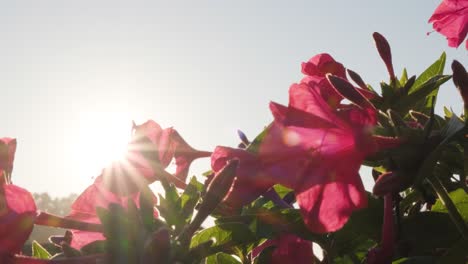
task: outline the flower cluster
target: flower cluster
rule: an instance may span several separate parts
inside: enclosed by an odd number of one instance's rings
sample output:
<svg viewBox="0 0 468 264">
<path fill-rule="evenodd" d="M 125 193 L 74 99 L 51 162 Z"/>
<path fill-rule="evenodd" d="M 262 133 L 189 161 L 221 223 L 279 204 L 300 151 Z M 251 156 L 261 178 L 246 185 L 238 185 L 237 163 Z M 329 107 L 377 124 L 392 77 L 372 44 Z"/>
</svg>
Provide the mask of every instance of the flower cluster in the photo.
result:
<svg viewBox="0 0 468 264">
<path fill-rule="evenodd" d="M 346 68 L 327 53 L 318 54 L 302 64 L 303 78 L 289 87 L 289 102 L 285 105 L 271 101 L 269 107 L 274 119 L 252 142 L 240 131 L 241 143 L 236 147 L 218 146 L 212 151 L 200 151 L 191 147 L 174 128 L 163 128 L 153 120 L 134 126 L 125 158 L 108 165 L 73 203 L 70 214 L 62 217 L 38 211 L 31 193 L 11 183 L 17 141 L 11 138 L 0 138 L 0 263 L 143 263 L 242 263 L 320 263 L 312 247 L 314 241 L 322 247 L 324 256 L 323 263 L 381 263 L 391 263 L 396 259 L 430 257 L 429 261 L 466 260 L 465 240 L 468 236 L 466 199 L 468 191 L 466 169 L 466 139 L 468 72 L 458 60 L 452 63 L 453 81 L 465 103 L 465 112 L 461 117 L 446 109 L 444 117 L 434 114 L 434 104 L 439 87 L 452 77 L 443 74 L 445 54 L 419 76 L 408 77 L 406 70 L 398 77 L 394 70 L 390 45 L 380 33 L 373 33 L 375 44 L 388 72 L 389 83 L 381 82 L 381 93 L 377 92 L 355 72 Z M 436 30 L 447 36 L 450 46 L 459 46 L 466 36 L 468 28 L 467 1 L 444 0 L 430 19 Z M 65 235 L 50 238 L 58 253 L 52 257 L 45 249 L 36 246 L 34 257 L 19 255 L 35 224 L 68 229 Z M 196 177 L 186 180 L 192 162 L 200 158 L 211 158 L 211 167 L 203 184 Z M 371 167 L 375 182 L 372 193 L 366 192 L 359 172 L 363 165 Z M 147 186 L 159 181 L 166 192 L 158 197 Z M 441 234 L 428 234 L 421 223 L 441 229 Z M 206 228 L 201 225 L 210 215 L 216 224 Z M 177 166 L 174 174 L 166 170 L 172 161 Z"/>
</svg>

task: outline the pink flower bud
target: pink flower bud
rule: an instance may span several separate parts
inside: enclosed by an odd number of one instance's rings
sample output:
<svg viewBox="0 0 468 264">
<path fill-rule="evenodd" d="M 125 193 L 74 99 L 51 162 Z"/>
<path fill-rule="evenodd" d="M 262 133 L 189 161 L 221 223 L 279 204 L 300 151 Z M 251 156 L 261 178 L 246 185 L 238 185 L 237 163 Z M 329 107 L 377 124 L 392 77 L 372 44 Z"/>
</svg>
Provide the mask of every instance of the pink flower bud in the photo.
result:
<svg viewBox="0 0 468 264">
<path fill-rule="evenodd" d="M 384 36 L 377 32 L 373 32 L 373 37 L 375 41 L 376 46 L 380 56 L 384 62 L 387 68 L 391 80 L 395 79 L 394 69 L 393 68 L 391 51 L 390 46 L 388 42 L 385 38 Z"/>
<path fill-rule="evenodd" d="M 463 99 L 465 105 L 465 109 L 468 108 L 468 74 L 466 70 L 462 64 L 456 60 L 454 60 L 451 65 L 453 73 L 453 81 L 455 85 L 459 91 Z"/>
<path fill-rule="evenodd" d="M 387 172 L 380 175 L 375 184 L 373 190 L 373 194 L 380 197 L 390 194 L 394 193 L 399 192 L 407 188 L 411 185 L 413 178 L 406 174 L 399 172 Z"/>
</svg>

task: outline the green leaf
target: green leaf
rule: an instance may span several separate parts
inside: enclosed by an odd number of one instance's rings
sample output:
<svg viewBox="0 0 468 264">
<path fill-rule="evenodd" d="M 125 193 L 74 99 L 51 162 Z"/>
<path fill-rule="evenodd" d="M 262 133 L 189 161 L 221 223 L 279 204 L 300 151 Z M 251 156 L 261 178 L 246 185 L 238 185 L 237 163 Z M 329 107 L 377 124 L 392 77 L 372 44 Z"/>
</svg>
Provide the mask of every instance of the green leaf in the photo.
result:
<svg viewBox="0 0 468 264">
<path fill-rule="evenodd" d="M 220 247 L 225 246 L 229 247 L 245 243 L 251 242 L 256 240 L 256 238 L 247 225 L 240 223 L 229 223 L 223 224 L 204 229 L 193 236 L 191 241 L 190 248 L 195 247 L 210 240 L 214 240 L 213 241 L 212 247 Z"/>
<path fill-rule="evenodd" d="M 435 264 L 437 263 L 435 258 L 430 256 L 415 256 L 417 257 L 403 258 L 392 262 L 392 264 Z"/>
<path fill-rule="evenodd" d="M 402 74 L 402 75 L 399 82 L 400 82 L 400 83 L 403 87 L 408 80 L 408 76 L 406 68 L 404 68 Z"/>
<path fill-rule="evenodd" d="M 206 264 L 239 264 L 242 263 L 237 260 L 237 259 L 230 255 L 225 253 L 220 252 L 220 253 L 215 254 L 210 256 L 206 258 Z"/>
<path fill-rule="evenodd" d="M 438 60 L 437 60 L 422 73 L 421 73 L 415 81 L 415 82 L 409 91 L 409 94 L 413 93 L 419 90 L 423 85 L 425 83 L 432 78 L 437 75 L 442 75 L 443 73 L 444 68 L 446 60 L 446 55 L 444 51 L 439 58 Z"/>
<path fill-rule="evenodd" d="M 444 106 L 443 110 L 444 112 L 444 114 L 446 118 L 450 118 L 454 115 L 453 111 L 449 110 L 448 108 Z"/>
<path fill-rule="evenodd" d="M 32 243 L 32 256 L 36 258 L 43 259 L 49 259 L 51 258 L 51 254 L 43 247 L 36 241 L 34 240 Z"/>
<path fill-rule="evenodd" d="M 84 246 L 79 250 L 86 255 L 102 253 L 104 253 L 106 252 L 107 242 L 103 240 L 97 240 L 95 241 L 90 243 Z"/>
<path fill-rule="evenodd" d="M 447 81 L 451 78 L 451 76 L 443 75 L 437 75 L 424 82 L 418 89 L 414 90 L 407 95 L 403 97 L 395 103 L 394 108 L 401 113 L 405 113 L 410 109 L 419 111 L 421 109 L 412 109 L 416 105 L 424 100 L 436 95 L 432 92 L 436 92 L 440 85 L 441 85 Z"/>
<path fill-rule="evenodd" d="M 273 187 L 277 193 L 280 197 L 281 198 L 283 199 L 286 195 L 293 191 L 292 189 L 282 186 L 284 185 L 277 184 L 273 186 Z"/>
<path fill-rule="evenodd" d="M 426 156 L 426 158 L 420 167 L 417 174 L 415 184 L 419 185 L 422 181 L 424 179 L 430 175 L 432 175 L 433 170 L 443 150 L 453 137 L 464 128 L 464 123 L 454 115 L 447 123 L 440 132 L 440 136 L 444 139 Z"/>
<path fill-rule="evenodd" d="M 403 219 L 401 226 L 400 239 L 401 240 L 406 242 L 411 250 L 411 255 L 432 255 L 434 248 L 446 248 L 456 242 L 459 238 L 459 232 L 452 222 L 451 219 L 447 213 L 433 212 L 422 212 Z"/>
<path fill-rule="evenodd" d="M 395 91 L 392 87 L 392 86 L 384 82 L 382 82 L 380 83 L 382 94 L 382 96 L 385 102 L 392 102 L 396 95 Z"/>
<path fill-rule="evenodd" d="M 406 211 L 411 207 L 413 206 L 413 204 L 423 199 L 423 198 L 420 192 L 416 189 L 413 189 L 408 192 L 400 203 L 400 208 L 401 212 L 405 212 Z"/>
<path fill-rule="evenodd" d="M 158 207 L 161 216 L 165 219 L 169 226 L 175 226 L 178 231 L 185 225 L 185 219 L 181 216 L 181 212 L 182 208 L 180 206 L 179 195 L 176 188 L 173 184 L 166 184 L 164 188 L 165 188 L 165 197 L 159 195 L 159 199 L 160 203 Z"/>
<path fill-rule="evenodd" d="M 468 250 L 467 252 L 468 247 L 468 243 L 465 239 L 461 239 L 453 245 L 443 256 L 438 259 L 438 263 L 466 263 L 466 261 L 468 254 Z"/>
<path fill-rule="evenodd" d="M 140 215 L 141 221 L 142 221 L 145 228 L 149 231 L 151 231 L 153 227 L 154 213 L 153 193 L 152 192 L 148 186 L 146 186 L 141 190 L 139 198 L 140 211 Z"/>
<path fill-rule="evenodd" d="M 251 152 L 253 153 L 257 153 L 259 149 L 261 143 L 263 139 L 267 133 L 268 130 L 271 126 L 271 124 L 270 124 L 258 135 L 257 136 L 252 142 L 248 145 L 246 150 Z"/>
<path fill-rule="evenodd" d="M 200 197 L 200 194 L 204 187 L 200 182 L 199 183 L 194 175 L 190 181 L 190 182 L 185 189 L 183 194 L 179 198 L 177 202 L 180 209 L 181 216 L 180 217 L 184 219 L 186 223 L 190 222 L 194 209 Z"/>
<path fill-rule="evenodd" d="M 334 245 L 332 249 L 335 255 L 341 256 L 356 253 L 354 252 L 366 250 L 380 240 L 380 236 L 383 216 L 383 201 L 375 198 L 368 193 L 368 207 L 360 210 L 353 213 L 348 221 L 343 228 L 333 233 L 331 237 Z"/>
<path fill-rule="evenodd" d="M 95 207 L 96 213 L 100 221 L 104 227 L 105 229 L 106 227 L 110 221 L 111 217 L 110 216 L 110 212 L 108 209 L 101 207 Z"/>
<path fill-rule="evenodd" d="M 451 199 L 457 208 L 465 222 L 468 222 L 468 194 L 466 194 L 464 190 L 460 188 L 450 193 L 449 195 Z M 437 212 L 447 212 L 446 208 L 439 199 L 438 199 L 432 208 L 432 211 Z"/>
</svg>

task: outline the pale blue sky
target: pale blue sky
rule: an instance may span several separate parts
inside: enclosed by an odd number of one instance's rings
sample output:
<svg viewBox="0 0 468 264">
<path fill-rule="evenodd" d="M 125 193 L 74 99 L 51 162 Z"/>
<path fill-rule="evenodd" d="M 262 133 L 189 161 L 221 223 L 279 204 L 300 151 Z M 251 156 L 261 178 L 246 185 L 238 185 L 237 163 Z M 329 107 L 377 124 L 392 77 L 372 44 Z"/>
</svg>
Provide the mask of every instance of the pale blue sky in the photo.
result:
<svg viewBox="0 0 468 264">
<path fill-rule="evenodd" d="M 236 129 L 240 128 L 251 138 L 272 120 L 267 104 L 272 100 L 286 104 L 289 84 L 300 80 L 300 63 L 321 52 L 328 52 L 347 67 L 356 71 L 374 87 L 387 78 L 386 70 L 373 45 L 372 32 L 378 31 L 387 37 L 392 46 L 395 67 L 399 74 L 405 65 L 411 74 L 418 74 L 446 50 L 449 64 L 455 57 L 467 66 L 467 50 L 449 48 L 444 37 L 436 33 L 426 36 L 433 28 L 426 22 L 439 2 L 435 0 L 391 1 L 252 1 L 47 1 L 14 1 L 0 0 L 0 95 L 0 136 L 17 137 L 18 144 L 13 181 L 33 192 L 47 191 L 53 195 L 65 195 L 71 192 L 80 193 L 97 174 L 97 161 L 93 157 L 99 150 L 95 139 L 89 137 L 96 131 L 96 137 L 101 137 L 104 145 L 112 145 L 111 139 L 116 133 L 125 135 L 128 131 L 113 132 L 112 127 L 130 127 L 130 120 L 154 119 L 164 127 L 173 126 L 195 147 L 211 151 L 217 144 L 235 146 L 237 142 Z M 461 112 L 461 100 L 451 83 L 441 88 L 438 109 L 448 104 L 457 112 Z M 209 169 L 206 161 L 196 164 L 194 174 Z"/>
</svg>

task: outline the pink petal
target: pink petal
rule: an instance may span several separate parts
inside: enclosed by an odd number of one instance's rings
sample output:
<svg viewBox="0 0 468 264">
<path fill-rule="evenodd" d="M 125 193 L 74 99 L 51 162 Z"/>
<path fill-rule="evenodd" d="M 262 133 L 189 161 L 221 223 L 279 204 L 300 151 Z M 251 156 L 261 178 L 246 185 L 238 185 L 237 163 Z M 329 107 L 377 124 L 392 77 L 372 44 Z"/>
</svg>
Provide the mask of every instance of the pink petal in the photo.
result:
<svg viewBox="0 0 468 264">
<path fill-rule="evenodd" d="M 173 136 L 173 140 L 175 145 L 174 156 L 176 164 L 176 171 L 174 176 L 182 181 L 186 182 L 185 181 L 187 177 L 189 168 L 192 162 L 196 159 L 204 157 L 210 157 L 212 152 L 200 151 L 196 150 L 189 145 L 180 135 L 176 130 Z"/>
<path fill-rule="evenodd" d="M 323 77 L 329 73 L 337 76 L 344 77 L 346 76 L 345 69 L 343 65 L 332 58 L 332 56 L 326 53 L 322 53 L 317 55 L 313 57 L 307 62 L 302 64 L 302 73 L 309 76 L 316 76 Z"/>
<path fill-rule="evenodd" d="M 16 139 L 12 138 L 0 138 L 0 171 L 6 171 L 7 173 L 11 173 L 13 168 L 13 165 L 17 143 Z"/>
<path fill-rule="evenodd" d="M 428 22 L 433 23 L 433 28 L 440 33 L 447 37 L 449 46 L 454 47 L 458 47 L 464 40 L 468 32 L 468 1 L 462 0 L 444 0 L 437 8 L 434 13 L 430 18 Z"/>
<path fill-rule="evenodd" d="M 26 190 L 12 184 L 5 184 L 0 187 L 0 256 L 7 254 L 11 254 L 18 253 L 29 236 L 33 228 L 34 219 L 36 216 L 36 206 L 32 195 Z"/>
<path fill-rule="evenodd" d="M 159 160 L 161 164 L 161 166 L 165 168 L 169 165 L 171 161 L 174 156 L 175 150 L 177 143 L 173 140 L 175 132 L 176 134 L 177 132 L 172 128 L 167 128 L 162 131 L 161 135 L 160 140 L 157 146 L 159 151 Z"/>
<path fill-rule="evenodd" d="M 331 125 L 340 127 L 343 123 L 333 112 L 332 108 L 326 103 L 319 93 L 319 91 L 312 86 L 305 84 L 294 84 L 290 87 L 289 94 L 289 106 L 308 113 L 312 115 L 315 119 L 319 120 L 323 123 L 327 122 Z"/>
<path fill-rule="evenodd" d="M 359 175 L 337 175 L 333 171 L 320 177 L 311 175 L 308 180 L 313 179 L 318 183 L 310 185 L 310 182 L 304 186 L 310 186 L 296 192 L 297 201 L 300 207 L 305 223 L 312 232 L 321 233 L 333 232 L 341 228 L 348 220 L 351 214 L 356 210 L 363 208 L 367 206 L 367 197 L 362 183 L 360 179 Z M 354 173 L 351 168 L 348 172 Z M 332 179 L 336 177 L 336 181 Z"/>
<path fill-rule="evenodd" d="M 237 173 L 236 178 L 230 191 L 225 198 L 225 202 L 236 208 L 251 202 L 274 185 L 273 179 L 262 170 L 262 165 L 259 159 L 254 154 L 242 149 L 236 149 L 217 146 L 211 157 L 212 161 L 212 169 L 216 172 L 222 169 L 226 164 L 228 160 L 235 158 L 239 160 L 239 165 L 237 169 Z"/>
<path fill-rule="evenodd" d="M 277 247 L 272 254 L 272 264 L 308 264 L 312 262 L 313 258 L 312 242 L 310 241 L 304 240 L 292 234 L 288 234 L 281 237 L 279 239 Z"/>
<path fill-rule="evenodd" d="M 110 203 L 118 204 L 125 208 L 127 207 L 129 198 L 138 206 L 139 191 L 138 192 L 126 197 L 119 196 L 107 190 L 103 185 L 101 176 L 95 180 L 95 183 L 89 186 L 75 201 L 71 206 L 72 210 L 70 214 L 66 217 L 68 218 L 90 223 L 101 223 L 96 213 L 96 207 L 109 208 Z M 83 246 L 96 240 L 102 240 L 104 239 L 101 233 L 72 230 L 73 234 L 73 239 L 71 245 L 73 247 L 80 248 Z M 155 203 L 157 202 L 156 197 L 153 197 Z M 155 212 L 155 217 L 157 217 L 157 212 Z"/>
<path fill-rule="evenodd" d="M 152 120 L 149 120 L 144 123 L 140 125 L 135 125 L 134 123 L 134 134 L 138 135 L 140 137 L 147 137 L 153 144 L 158 145 L 160 136 L 162 131 L 162 129 L 159 124 Z"/>
</svg>

